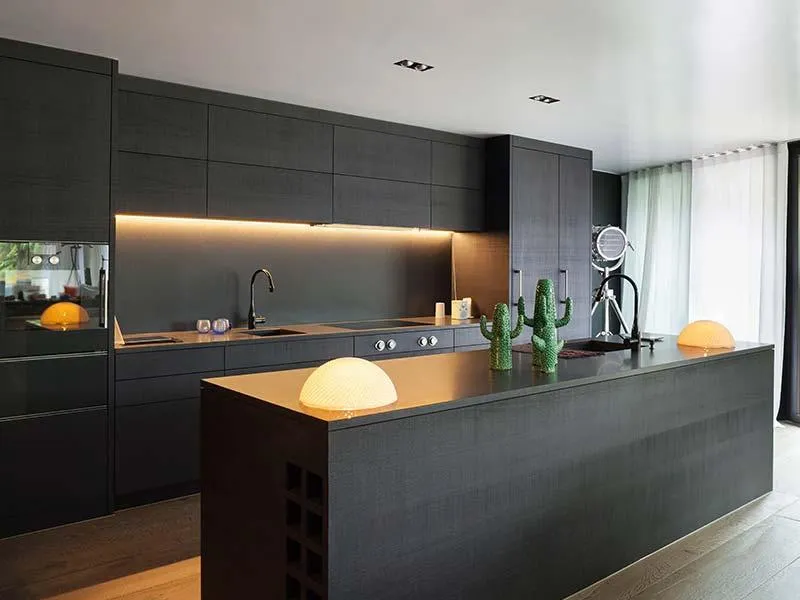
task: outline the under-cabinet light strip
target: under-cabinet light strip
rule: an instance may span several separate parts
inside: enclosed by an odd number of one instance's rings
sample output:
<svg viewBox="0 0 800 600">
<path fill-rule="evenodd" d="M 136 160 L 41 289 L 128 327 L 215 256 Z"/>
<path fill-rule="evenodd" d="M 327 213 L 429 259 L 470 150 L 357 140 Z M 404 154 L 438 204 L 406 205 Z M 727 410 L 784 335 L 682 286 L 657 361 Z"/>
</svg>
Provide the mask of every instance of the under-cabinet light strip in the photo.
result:
<svg viewBox="0 0 800 600">
<path fill-rule="evenodd" d="M 377 226 L 369 226 L 342 224 L 325 224 L 291 223 L 278 222 L 204 218 L 176 217 L 147 215 L 116 214 L 117 222 L 146 223 L 170 223 L 191 225 L 214 224 L 232 227 L 271 228 L 291 230 L 314 230 L 366 232 L 441 236 L 447 236 L 452 235 L 452 231 L 422 228 Z"/>
</svg>

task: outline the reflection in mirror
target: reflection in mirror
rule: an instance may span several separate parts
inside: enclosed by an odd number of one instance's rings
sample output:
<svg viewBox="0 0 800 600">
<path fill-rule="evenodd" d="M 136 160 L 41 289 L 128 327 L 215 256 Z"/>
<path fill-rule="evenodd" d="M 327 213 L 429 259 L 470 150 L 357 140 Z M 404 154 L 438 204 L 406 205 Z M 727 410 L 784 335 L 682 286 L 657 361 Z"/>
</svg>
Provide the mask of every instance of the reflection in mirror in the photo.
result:
<svg viewBox="0 0 800 600">
<path fill-rule="evenodd" d="M 0 291 L 2 298 L 0 305 L 0 330 L 68 330 L 105 327 L 107 308 L 107 277 L 109 254 L 108 245 L 70 242 L 14 241 L 0 241 Z M 42 314 L 50 309 L 42 320 Z"/>
</svg>

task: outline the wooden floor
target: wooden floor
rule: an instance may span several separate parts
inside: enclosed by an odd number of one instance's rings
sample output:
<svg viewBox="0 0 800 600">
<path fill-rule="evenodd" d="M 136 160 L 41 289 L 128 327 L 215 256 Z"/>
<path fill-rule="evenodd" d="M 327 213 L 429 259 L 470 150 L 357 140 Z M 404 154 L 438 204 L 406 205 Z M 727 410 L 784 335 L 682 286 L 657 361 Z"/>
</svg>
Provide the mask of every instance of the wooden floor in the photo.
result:
<svg viewBox="0 0 800 600">
<path fill-rule="evenodd" d="M 0 600 L 199 600 L 199 497 L 192 497 L 119 512 L 113 516 L 0 541 Z M 788 425 L 775 431 L 775 491 L 573 596 L 568 600 L 800 600 L 800 427 Z"/>
</svg>

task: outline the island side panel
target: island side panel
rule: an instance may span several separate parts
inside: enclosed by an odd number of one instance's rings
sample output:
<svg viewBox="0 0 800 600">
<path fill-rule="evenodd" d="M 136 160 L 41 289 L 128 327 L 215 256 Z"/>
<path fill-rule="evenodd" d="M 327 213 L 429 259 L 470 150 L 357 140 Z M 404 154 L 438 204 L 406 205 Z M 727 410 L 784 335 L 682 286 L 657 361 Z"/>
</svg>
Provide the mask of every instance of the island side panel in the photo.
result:
<svg viewBox="0 0 800 600">
<path fill-rule="evenodd" d="M 202 594 L 203 600 L 223 600 L 253 598 L 288 599 L 325 598 L 326 541 L 327 517 L 323 509 L 327 499 L 327 426 L 322 422 L 274 408 L 268 404 L 204 383 L 202 391 L 201 514 Z"/>
<path fill-rule="evenodd" d="M 334 431 L 329 441 L 329 600 L 474 599 L 561 599 L 771 490 L 772 486 L 772 349 L 764 351 L 497 402 Z"/>
</svg>

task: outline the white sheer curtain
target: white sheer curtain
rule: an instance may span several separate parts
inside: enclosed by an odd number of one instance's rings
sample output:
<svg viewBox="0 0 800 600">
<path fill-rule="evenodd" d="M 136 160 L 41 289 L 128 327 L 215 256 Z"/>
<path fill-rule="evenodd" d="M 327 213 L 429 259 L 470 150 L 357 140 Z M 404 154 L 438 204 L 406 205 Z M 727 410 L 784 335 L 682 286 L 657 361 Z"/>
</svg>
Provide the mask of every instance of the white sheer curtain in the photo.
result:
<svg viewBox="0 0 800 600">
<path fill-rule="evenodd" d="M 641 283 L 643 290 L 640 312 L 642 330 L 655 333 L 677 334 L 687 322 L 703 318 L 716 320 L 727 326 L 737 340 L 775 343 L 775 414 L 779 403 L 782 366 L 786 270 L 786 228 L 788 155 L 786 143 L 710 159 L 627 174 L 627 232 L 637 251 L 628 255 L 625 272 Z M 628 293 L 625 308 L 628 315 L 631 311 Z"/>
<path fill-rule="evenodd" d="M 626 231 L 635 250 L 627 254 L 624 271 L 640 285 L 640 327 L 643 332 L 676 333 L 687 323 L 688 316 L 691 213 L 691 164 L 687 162 L 630 173 L 625 176 L 628 193 Z M 623 308 L 628 325 L 632 323 L 632 292 L 623 288 Z"/>
</svg>

